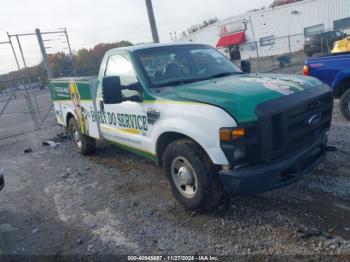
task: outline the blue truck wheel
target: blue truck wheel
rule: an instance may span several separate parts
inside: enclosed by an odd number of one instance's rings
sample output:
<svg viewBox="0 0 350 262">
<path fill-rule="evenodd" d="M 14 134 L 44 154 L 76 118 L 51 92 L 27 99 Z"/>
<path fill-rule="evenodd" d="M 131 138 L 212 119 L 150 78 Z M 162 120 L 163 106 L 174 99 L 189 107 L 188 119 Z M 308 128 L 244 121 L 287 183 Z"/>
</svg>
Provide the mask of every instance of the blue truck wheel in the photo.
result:
<svg viewBox="0 0 350 262">
<path fill-rule="evenodd" d="M 344 118 L 346 118 L 349 122 L 350 120 L 350 87 L 342 96 L 340 100 L 340 109 Z"/>
</svg>

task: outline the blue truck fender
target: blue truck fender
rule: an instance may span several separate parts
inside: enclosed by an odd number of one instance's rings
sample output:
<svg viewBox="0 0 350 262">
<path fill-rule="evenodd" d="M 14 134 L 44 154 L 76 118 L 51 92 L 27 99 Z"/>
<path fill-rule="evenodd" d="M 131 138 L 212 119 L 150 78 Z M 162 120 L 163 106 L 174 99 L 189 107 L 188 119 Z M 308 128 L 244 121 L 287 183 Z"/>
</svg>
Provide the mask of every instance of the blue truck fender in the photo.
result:
<svg viewBox="0 0 350 262">
<path fill-rule="evenodd" d="M 334 80 L 332 84 L 332 89 L 335 91 L 340 87 L 343 82 L 350 79 L 350 70 L 344 70 L 342 71 L 337 73 Z"/>
</svg>

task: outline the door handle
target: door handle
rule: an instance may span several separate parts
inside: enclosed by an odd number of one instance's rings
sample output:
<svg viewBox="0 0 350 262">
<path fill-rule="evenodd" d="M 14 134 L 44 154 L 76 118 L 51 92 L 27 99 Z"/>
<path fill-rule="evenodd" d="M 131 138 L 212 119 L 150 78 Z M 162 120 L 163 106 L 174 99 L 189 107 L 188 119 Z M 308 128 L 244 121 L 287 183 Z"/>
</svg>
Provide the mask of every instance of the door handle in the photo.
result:
<svg viewBox="0 0 350 262">
<path fill-rule="evenodd" d="M 104 109 L 104 102 L 101 100 L 99 101 L 100 105 L 100 109 L 103 113 Z"/>
</svg>

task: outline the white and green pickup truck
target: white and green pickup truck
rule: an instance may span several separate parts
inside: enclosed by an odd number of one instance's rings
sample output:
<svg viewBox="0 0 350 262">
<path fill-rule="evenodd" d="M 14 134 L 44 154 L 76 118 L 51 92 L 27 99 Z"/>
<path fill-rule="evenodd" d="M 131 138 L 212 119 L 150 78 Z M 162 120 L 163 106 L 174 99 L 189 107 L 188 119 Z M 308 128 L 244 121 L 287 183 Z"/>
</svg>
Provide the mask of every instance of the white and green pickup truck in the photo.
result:
<svg viewBox="0 0 350 262">
<path fill-rule="evenodd" d="M 98 77 L 90 77 L 55 79 L 50 81 L 50 89 L 58 122 L 69 131 L 78 150 L 84 155 L 93 151 L 97 140 L 106 140 L 125 149 L 150 159 L 163 166 L 176 199 L 190 209 L 201 209 L 211 207 L 217 203 L 225 192 L 237 194 L 253 194 L 281 187 L 296 181 L 319 164 L 325 159 L 327 140 L 326 133 L 330 127 L 333 106 L 331 89 L 316 79 L 302 76 L 290 75 L 273 75 L 245 73 L 214 48 L 206 45 L 192 44 L 171 44 L 167 45 L 148 45 L 114 49 L 106 53 L 101 65 Z"/>
</svg>

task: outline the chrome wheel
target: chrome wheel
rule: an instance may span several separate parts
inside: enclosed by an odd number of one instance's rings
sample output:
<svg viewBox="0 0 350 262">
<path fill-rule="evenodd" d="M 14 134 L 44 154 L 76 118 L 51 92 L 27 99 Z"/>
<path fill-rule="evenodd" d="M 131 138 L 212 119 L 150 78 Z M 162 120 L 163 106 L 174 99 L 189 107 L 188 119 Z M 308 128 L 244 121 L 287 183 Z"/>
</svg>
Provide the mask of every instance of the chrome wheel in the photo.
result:
<svg viewBox="0 0 350 262">
<path fill-rule="evenodd" d="M 71 134 L 72 132 L 72 137 L 75 143 L 78 147 L 79 148 L 81 148 L 82 144 L 80 131 L 78 129 L 77 125 L 75 124 L 72 128 Z"/>
<path fill-rule="evenodd" d="M 190 162 L 183 157 L 178 157 L 173 160 L 173 161 L 171 165 L 171 176 L 173 181 L 176 188 L 184 197 L 188 198 L 192 198 L 196 195 L 198 187 L 198 180 L 195 172 Z"/>
</svg>

